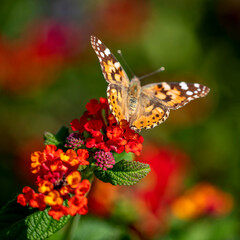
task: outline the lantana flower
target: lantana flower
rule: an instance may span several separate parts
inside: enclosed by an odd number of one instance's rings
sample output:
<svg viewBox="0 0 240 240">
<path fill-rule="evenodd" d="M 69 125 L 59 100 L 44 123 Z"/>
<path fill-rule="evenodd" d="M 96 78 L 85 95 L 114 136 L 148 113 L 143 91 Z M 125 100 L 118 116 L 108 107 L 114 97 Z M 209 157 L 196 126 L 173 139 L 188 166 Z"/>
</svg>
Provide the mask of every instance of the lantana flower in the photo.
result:
<svg viewBox="0 0 240 240">
<path fill-rule="evenodd" d="M 126 121 L 122 121 L 119 125 L 115 118 L 109 111 L 107 99 L 100 98 L 100 100 L 92 99 L 86 106 L 86 110 L 80 119 L 74 119 L 71 123 L 71 127 L 74 132 L 64 138 L 65 143 L 61 149 L 52 144 L 48 144 L 43 151 L 36 151 L 31 154 L 31 172 L 35 175 L 38 192 L 27 186 L 23 188 L 23 192 L 18 196 L 17 201 L 22 205 L 40 209 L 44 211 L 47 207 L 51 207 L 47 214 L 58 220 L 63 216 L 68 215 L 85 214 L 88 212 L 86 195 L 90 188 L 90 182 L 86 177 L 90 179 L 95 167 L 106 171 L 114 167 L 115 161 L 113 153 L 131 152 L 140 155 L 142 148 L 143 138 L 131 129 Z M 90 171 L 86 174 L 87 170 L 83 173 L 84 168 Z"/>
<path fill-rule="evenodd" d="M 36 175 L 36 184 L 38 187 L 38 193 L 29 187 L 25 187 L 22 194 L 19 195 L 17 200 L 21 205 L 26 206 L 27 204 L 31 207 L 43 210 L 48 206 L 50 206 L 49 214 L 55 219 L 59 219 L 64 215 L 74 215 L 79 212 L 83 213 L 87 213 L 87 200 L 84 195 L 89 191 L 90 186 L 90 182 L 86 179 L 82 181 L 80 172 L 77 170 L 80 165 L 88 165 L 89 163 L 87 160 L 89 155 L 87 149 L 78 149 L 77 152 L 70 149 L 65 152 L 53 145 L 47 145 L 43 152 L 34 152 L 31 157 L 31 172 Z M 63 205 L 65 200 L 72 201 L 73 198 L 79 198 L 80 204 L 77 211 L 71 209 L 72 205 L 70 203 L 68 207 Z M 80 193 L 78 189 L 83 189 Z"/>
<path fill-rule="evenodd" d="M 123 151 L 135 153 L 138 157 L 140 154 L 142 149 L 143 137 L 130 128 L 126 120 L 122 120 L 118 125 L 115 118 L 109 111 L 107 100 L 104 98 L 100 98 L 99 102 L 93 98 L 86 106 L 87 110 L 84 114 L 80 119 L 74 119 L 71 123 L 72 130 L 76 131 L 80 134 L 88 133 L 88 136 L 86 138 L 86 148 L 96 148 L 103 151 L 108 152 L 113 151 L 117 153 L 122 153 Z"/>
</svg>

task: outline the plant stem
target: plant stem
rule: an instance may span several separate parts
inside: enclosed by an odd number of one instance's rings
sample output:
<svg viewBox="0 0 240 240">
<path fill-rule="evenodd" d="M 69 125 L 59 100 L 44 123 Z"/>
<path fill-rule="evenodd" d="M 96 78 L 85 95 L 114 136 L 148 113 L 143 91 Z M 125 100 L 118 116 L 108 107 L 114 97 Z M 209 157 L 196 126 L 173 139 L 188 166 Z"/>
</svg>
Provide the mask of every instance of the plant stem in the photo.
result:
<svg viewBox="0 0 240 240">
<path fill-rule="evenodd" d="M 81 215 L 77 214 L 77 215 L 71 218 L 70 221 L 67 226 L 65 232 L 65 234 L 64 234 L 62 239 L 65 240 L 73 240 L 76 233 L 76 230 L 78 226 Z"/>
</svg>

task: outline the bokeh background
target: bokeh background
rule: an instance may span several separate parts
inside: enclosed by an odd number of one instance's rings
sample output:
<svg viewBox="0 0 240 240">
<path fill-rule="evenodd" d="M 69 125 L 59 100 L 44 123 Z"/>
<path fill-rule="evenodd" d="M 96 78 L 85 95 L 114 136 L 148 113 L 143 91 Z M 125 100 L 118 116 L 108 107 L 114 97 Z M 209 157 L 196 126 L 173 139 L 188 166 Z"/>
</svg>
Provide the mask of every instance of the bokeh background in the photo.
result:
<svg viewBox="0 0 240 240">
<path fill-rule="evenodd" d="M 88 101 L 93 98 L 106 97 L 106 83 L 102 75 L 98 60 L 90 45 L 90 35 L 95 35 L 103 41 L 116 56 L 116 50 L 121 49 L 125 58 L 137 76 L 141 76 L 163 66 L 167 69 L 164 72 L 143 80 L 143 84 L 162 81 L 185 81 L 203 83 L 212 89 L 206 98 L 199 99 L 176 111 L 172 111 L 168 120 L 157 128 L 141 132 L 145 139 L 142 154 L 137 160 L 149 163 L 153 171 L 135 187 L 115 187 L 98 181 L 94 182 L 89 199 L 89 215 L 81 218 L 75 239 L 88 239 L 92 240 L 105 239 L 214 240 L 238 240 L 240 235 L 239 204 L 240 189 L 239 172 L 240 168 L 239 159 L 240 112 L 239 104 L 240 58 L 240 0 L 181 0 L 105 0 L 101 1 L 71 0 L 59 0 L 43 1 L 21 0 L 15 1 L 1 0 L 0 10 L 0 172 L 1 206 L 21 192 L 23 186 L 27 185 L 34 186 L 29 170 L 31 151 L 43 149 L 43 132 L 48 131 L 55 133 L 63 125 L 69 126 L 70 121 L 81 116 Z M 61 239 L 61 232 L 50 239 Z"/>
</svg>

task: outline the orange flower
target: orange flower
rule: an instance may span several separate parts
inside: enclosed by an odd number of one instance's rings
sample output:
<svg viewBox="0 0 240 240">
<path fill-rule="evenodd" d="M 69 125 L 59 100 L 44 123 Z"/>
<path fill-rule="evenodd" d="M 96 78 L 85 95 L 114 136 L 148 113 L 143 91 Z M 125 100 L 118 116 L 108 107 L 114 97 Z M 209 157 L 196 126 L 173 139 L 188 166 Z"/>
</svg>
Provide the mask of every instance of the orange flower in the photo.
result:
<svg viewBox="0 0 240 240">
<path fill-rule="evenodd" d="M 39 186 L 38 190 L 40 193 L 44 193 L 49 192 L 54 188 L 54 185 L 50 182 L 46 180 L 41 181 L 38 185 Z"/>
<path fill-rule="evenodd" d="M 60 155 L 60 159 L 65 162 L 68 162 L 71 166 L 75 166 L 79 164 L 79 161 L 77 155 L 75 151 L 71 149 L 68 149 L 66 153 L 63 153 Z"/>
<path fill-rule="evenodd" d="M 63 164 L 61 160 L 57 160 L 53 162 L 50 166 L 50 168 L 52 172 L 58 171 L 67 172 L 68 168 L 65 166 Z"/>
<path fill-rule="evenodd" d="M 47 153 L 48 159 L 49 160 L 53 160 L 57 158 L 59 158 L 60 155 L 63 151 L 60 149 L 56 149 L 58 148 L 54 145 L 46 145 L 44 152 L 46 155 Z"/>
<path fill-rule="evenodd" d="M 70 186 L 70 187 L 75 188 L 77 187 L 81 180 L 81 177 L 79 172 L 77 171 L 75 171 L 73 172 L 67 176 L 67 179 L 66 179 L 68 183 Z"/>
<path fill-rule="evenodd" d="M 63 203 L 63 199 L 60 197 L 60 193 L 56 190 L 54 190 L 50 192 L 49 191 L 48 195 L 44 196 L 44 202 L 50 206 L 61 205 Z"/>
<path fill-rule="evenodd" d="M 34 174 L 38 172 L 40 169 L 40 165 L 41 167 L 42 162 L 46 161 L 46 159 L 45 154 L 41 153 L 43 152 L 37 151 L 31 154 L 31 160 L 32 164 L 31 162 L 32 173 L 34 173 Z"/>
<path fill-rule="evenodd" d="M 59 193 L 60 191 L 61 196 L 64 196 L 69 194 L 70 190 L 68 186 L 64 186 L 60 189 Z"/>
<path fill-rule="evenodd" d="M 190 220 L 207 214 L 218 216 L 224 215 L 230 212 L 233 206 L 233 200 L 232 196 L 228 194 L 223 192 L 215 187 L 207 183 L 203 183 L 197 185 L 175 200 L 172 205 L 172 211 L 175 216 L 180 219 Z"/>
</svg>

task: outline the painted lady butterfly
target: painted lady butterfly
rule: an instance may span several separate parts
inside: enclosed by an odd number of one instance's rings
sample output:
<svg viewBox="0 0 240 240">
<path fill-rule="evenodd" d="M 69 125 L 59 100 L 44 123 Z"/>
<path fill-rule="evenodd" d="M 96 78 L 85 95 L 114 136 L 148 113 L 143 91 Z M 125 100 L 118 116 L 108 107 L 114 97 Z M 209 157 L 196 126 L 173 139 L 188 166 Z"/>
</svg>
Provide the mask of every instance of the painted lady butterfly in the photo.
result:
<svg viewBox="0 0 240 240">
<path fill-rule="evenodd" d="M 171 109 L 177 109 L 183 106 L 192 100 L 197 98 L 206 96 L 210 89 L 203 85 L 197 83 L 175 82 L 164 82 L 149 84 L 141 87 L 139 79 L 135 76 L 130 80 L 121 66 L 121 65 L 106 46 L 95 36 L 91 36 L 91 44 L 97 55 L 102 69 L 102 72 L 106 80 L 109 84 L 107 89 L 107 93 L 110 109 L 118 122 L 125 119 L 129 122 L 131 128 L 136 131 L 140 131 L 142 129 L 150 129 L 164 122 L 168 117 Z"/>
</svg>

